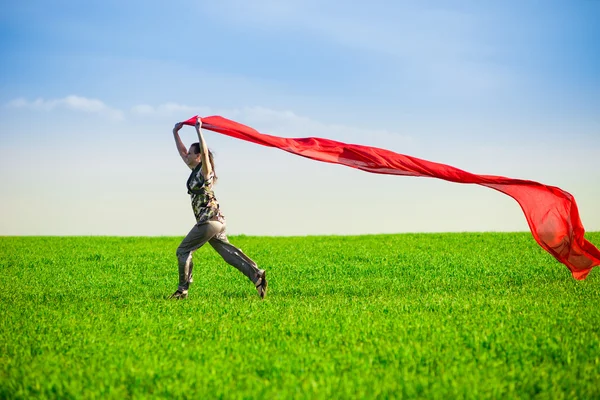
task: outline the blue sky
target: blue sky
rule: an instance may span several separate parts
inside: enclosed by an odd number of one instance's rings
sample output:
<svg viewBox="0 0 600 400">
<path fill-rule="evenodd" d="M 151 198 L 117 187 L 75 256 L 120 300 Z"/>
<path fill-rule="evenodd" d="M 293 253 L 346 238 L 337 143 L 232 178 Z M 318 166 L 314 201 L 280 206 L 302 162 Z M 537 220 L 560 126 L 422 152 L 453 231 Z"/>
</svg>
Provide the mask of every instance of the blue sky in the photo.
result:
<svg viewBox="0 0 600 400">
<path fill-rule="evenodd" d="M 44 234 L 184 235 L 194 222 L 184 185 L 189 172 L 176 153 L 171 133 L 172 124 L 196 114 L 219 114 L 272 134 L 297 137 L 317 136 L 381 147 L 482 173 L 529 179 L 560 187 L 576 195 L 585 229 L 600 230 L 600 168 L 596 165 L 600 148 L 600 25 L 600 1 L 413 2 L 378 1 L 355 5 L 331 1 L 225 1 L 215 2 L 32 1 L 5 3 L 0 18 L 0 184 L 0 235 Z M 318 163 L 207 132 L 206 139 L 216 153 L 220 181 L 215 190 L 227 218 L 230 233 L 284 235 L 440 231 L 527 231 L 526 221 L 514 200 L 488 189 L 425 179 L 379 176 L 332 165 Z M 187 144 L 195 140 L 192 127 L 182 133 Z"/>
</svg>

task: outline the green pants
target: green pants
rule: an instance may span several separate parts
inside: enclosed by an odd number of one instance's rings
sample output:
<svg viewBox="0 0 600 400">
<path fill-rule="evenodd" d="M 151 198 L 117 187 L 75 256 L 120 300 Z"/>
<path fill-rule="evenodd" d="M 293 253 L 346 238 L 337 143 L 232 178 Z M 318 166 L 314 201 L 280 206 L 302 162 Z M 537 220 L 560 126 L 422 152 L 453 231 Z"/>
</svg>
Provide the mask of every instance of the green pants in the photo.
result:
<svg viewBox="0 0 600 400">
<path fill-rule="evenodd" d="M 176 252 L 179 266 L 179 290 L 187 290 L 192 279 L 193 266 L 193 262 L 192 258 L 193 252 L 202 246 L 207 242 L 218 252 L 225 261 L 236 268 L 246 276 L 254 283 L 257 281 L 259 269 L 254 261 L 247 257 L 243 252 L 228 241 L 225 231 L 226 225 L 218 221 L 209 221 L 207 222 L 195 225 L 181 243 Z"/>
</svg>

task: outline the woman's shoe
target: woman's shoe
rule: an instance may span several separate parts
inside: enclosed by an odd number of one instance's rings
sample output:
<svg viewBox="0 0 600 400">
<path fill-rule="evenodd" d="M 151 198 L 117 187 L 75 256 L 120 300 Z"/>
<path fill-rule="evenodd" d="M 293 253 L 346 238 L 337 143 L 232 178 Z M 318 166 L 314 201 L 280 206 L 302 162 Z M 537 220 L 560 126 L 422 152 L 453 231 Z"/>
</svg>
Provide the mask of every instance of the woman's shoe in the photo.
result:
<svg viewBox="0 0 600 400">
<path fill-rule="evenodd" d="M 186 291 L 179 290 L 179 289 L 171 295 L 168 299 L 185 299 L 188 297 L 188 293 L 186 289 Z"/>
<path fill-rule="evenodd" d="M 255 286 L 261 299 L 264 299 L 265 295 L 266 295 L 268 283 L 266 279 L 266 271 L 262 270 L 259 270 L 258 276 L 258 280 L 255 282 Z"/>
</svg>

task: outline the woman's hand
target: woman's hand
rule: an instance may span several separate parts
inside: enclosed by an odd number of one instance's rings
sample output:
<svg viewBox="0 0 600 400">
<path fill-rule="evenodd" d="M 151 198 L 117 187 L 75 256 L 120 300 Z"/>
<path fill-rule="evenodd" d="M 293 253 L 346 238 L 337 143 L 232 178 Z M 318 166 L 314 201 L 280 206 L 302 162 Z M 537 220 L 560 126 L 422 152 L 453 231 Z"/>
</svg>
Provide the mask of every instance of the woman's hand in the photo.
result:
<svg viewBox="0 0 600 400">
<path fill-rule="evenodd" d="M 195 125 L 196 130 L 198 130 L 199 131 L 202 126 L 202 121 L 200 117 L 197 117 L 197 121 Z"/>
<path fill-rule="evenodd" d="M 173 132 L 174 137 L 176 144 L 177 149 L 183 161 L 187 164 L 188 162 L 188 156 L 187 158 L 188 151 L 186 147 L 181 140 L 181 139 L 178 132 L 182 128 L 183 124 L 182 122 L 179 122 L 174 125 Z"/>
<path fill-rule="evenodd" d="M 182 128 L 183 124 L 182 122 L 177 122 L 179 123 L 176 123 L 173 129 L 173 133 L 176 133 Z"/>
</svg>

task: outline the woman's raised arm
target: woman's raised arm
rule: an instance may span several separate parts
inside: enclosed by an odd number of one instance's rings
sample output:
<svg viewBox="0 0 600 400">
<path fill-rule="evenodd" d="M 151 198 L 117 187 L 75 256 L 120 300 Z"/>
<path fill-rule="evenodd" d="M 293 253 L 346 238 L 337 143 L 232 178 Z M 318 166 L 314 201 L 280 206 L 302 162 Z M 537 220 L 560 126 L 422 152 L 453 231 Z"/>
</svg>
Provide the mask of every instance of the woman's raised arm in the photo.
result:
<svg viewBox="0 0 600 400">
<path fill-rule="evenodd" d="M 206 180 L 212 171 L 212 167 L 210 161 L 209 155 L 208 148 L 201 132 L 202 122 L 199 116 L 198 118 L 195 127 L 198 135 L 200 150 L 202 166 L 202 174 Z"/>
<path fill-rule="evenodd" d="M 178 132 L 182 128 L 183 124 L 183 123 L 179 122 L 177 123 L 176 123 L 173 129 L 173 133 L 176 144 L 177 149 L 182 159 L 187 166 L 188 161 L 187 157 L 188 151 L 187 149 L 181 140 Z"/>
</svg>

